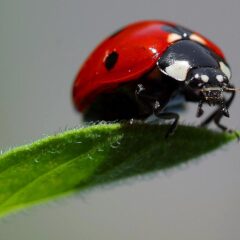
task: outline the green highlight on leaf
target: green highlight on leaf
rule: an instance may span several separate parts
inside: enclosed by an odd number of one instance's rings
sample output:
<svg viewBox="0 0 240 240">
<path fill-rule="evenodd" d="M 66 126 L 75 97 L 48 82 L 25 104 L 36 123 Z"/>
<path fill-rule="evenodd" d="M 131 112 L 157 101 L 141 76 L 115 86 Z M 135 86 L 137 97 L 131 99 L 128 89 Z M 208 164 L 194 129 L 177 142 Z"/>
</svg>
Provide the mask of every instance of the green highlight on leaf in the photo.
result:
<svg viewBox="0 0 240 240">
<path fill-rule="evenodd" d="M 143 124 L 100 124 L 84 128 L 64 132 L 33 143 L 29 145 L 16 148 L 0 156 L 0 215 L 3 216 L 17 210 L 22 209 L 37 203 L 56 198 L 58 196 L 84 190 L 102 184 L 111 183 L 117 180 L 153 172 L 170 168 L 193 159 L 215 149 L 237 137 L 231 134 L 213 132 L 206 129 L 187 126 L 179 126 L 174 136 L 167 139 L 164 137 L 168 126 L 151 125 Z"/>
</svg>

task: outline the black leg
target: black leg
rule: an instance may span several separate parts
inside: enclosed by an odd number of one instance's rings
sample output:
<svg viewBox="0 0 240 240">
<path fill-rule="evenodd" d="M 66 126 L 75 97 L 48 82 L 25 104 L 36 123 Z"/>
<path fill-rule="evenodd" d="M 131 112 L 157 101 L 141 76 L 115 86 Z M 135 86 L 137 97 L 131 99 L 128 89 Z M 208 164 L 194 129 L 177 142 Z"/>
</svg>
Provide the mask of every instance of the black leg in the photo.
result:
<svg viewBox="0 0 240 240">
<path fill-rule="evenodd" d="M 202 116 L 204 112 L 202 108 L 203 104 L 203 102 L 204 101 L 200 100 L 198 106 L 197 112 L 196 115 L 197 117 L 201 117 Z"/>
<path fill-rule="evenodd" d="M 155 102 L 157 98 L 152 94 L 151 89 L 150 90 L 143 85 L 141 83 L 137 85 L 135 92 L 136 99 L 137 101 L 140 105 L 141 110 L 145 112 L 152 112 L 153 107 Z"/>
<path fill-rule="evenodd" d="M 221 107 L 219 108 L 215 111 L 205 120 L 201 123 L 202 128 L 203 127 L 207 125 L 213 121 L 214 121 L 214 122 L 218 127 L 224 131 L 227 131 L 228 129 L 228 128 L 220 123 L 220 121 L 224 115 L 225 114 L 221 111 Z M 231 96 L 230 97 L 226 102 L 226 108 L 229 108 L 231 105 L 235 96 L 235 92 L 231 92 Z"/>
<path fill-rule="evenodd" d="M 179 117 L 179 115 L 175 113 L 169 112 L 163 112 L 164 107 L 166 106 L 169 101 L 171 97 L 171 93 L 167 94 L 166 95 L 167 91 L 163 92 L 164 93 L 159 92 L 156 94 L 152 94 L 152 92 L 145 88 L 142 84 L 138 84 L 138 85 L 135 92 L 136 96 L 137 99 L 140 104 L 146 108 L 148 108 L 150 113 L 154 113 L 159 119 L 172 120 L 174 120 L 170 127 L 169 128 L 166 134 L 166 138 L 174 134 L 175 131 L 178 123 Z"/>
<path fill-rule="evenodd" d="M 217 126 L 219 128 L 223 131 L 234 132 L 238 139 L 239 141 L 240 139 L 240 137 L 238 133 L 228 128 L 222 124 L 220 122 L 223 116 L 227 116 L 228 115 L 228 111 L 222 111 L 222 106 L 220 106 L 220 107 L 207 117 L 200 125 L 202 127 L 204 127 L 208 125 L 209 123 L 214 122 Z M 183 91 L 183 92 L 187 101 L 196 102 L 198 102 L 198 108 L 196 116 L 198 117 L 202 116 L 204 112 L 202 108 L 203 103 L 201 100 L 200 96 L 196 94 L 187 88 Z M 231 92 L 231 94 L 228 100 L 225 101 L 225 106 L 227 110 L 231 105 L 233 101 L 235 96 L 235 92 Z M 234 88 L 234 86 L 232 85 L 228 85 L 229 88 Z"/>
<path fill-rule="evenodd" d="M 167 112 L 155 112 L 155 114 L 159 119 L 174 120 L 173 122 L 167 131 L 166 135 L 165 136 L 167 139 L 168 137 L 173 135 L 177 127 L 179 119 L 179 115 L 177 113 Z"/>
</svg>

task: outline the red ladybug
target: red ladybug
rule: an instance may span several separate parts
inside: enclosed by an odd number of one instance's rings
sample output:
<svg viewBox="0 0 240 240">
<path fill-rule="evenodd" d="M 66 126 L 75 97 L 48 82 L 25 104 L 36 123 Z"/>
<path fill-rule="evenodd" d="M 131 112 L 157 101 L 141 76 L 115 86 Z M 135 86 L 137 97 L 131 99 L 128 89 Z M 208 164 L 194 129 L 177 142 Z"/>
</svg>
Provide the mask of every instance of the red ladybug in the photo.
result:
<svg viewBox="0 0 240 240">
<path fill-rule="evenodd" d="M 202 124 L 203 126 L 213 121 L 217 126 L 223 130 L 227 130 L 227 127 L 223 126 L 220 121 L 223 116 L 229 117 L 228 109 L 232 102 L 235 94 L 233 87 L 230 83 L 231 73 L 230 68 L 221 50 L 212 42 L 200 34 L 173 23 L 161 21 L 142 21 L 128 25 L 106 39 L 94 50 L 83 65 L 78 74 L 74 83 L 73 90 L 73 97 L 76 108 L 80 111 L 84 113 L 85 120 L 104 120 L 109 121 L 127 119 L 143 119 L 153 114 L 159 118 L 164 119 L 172 119 L 173 122 L 166 136 L 173 133 L 177 125 L 179 117 L 177 113 L 168 111 L 168 106 L 175 99 L 181 96 L 187 101 L 198 102 L 197 116 L 200 117 L 203 113 L 202 107 L 204 103 L 211 105 L 217 105 L 218 107 Z M 226 99 L 224 95 L 226 91 L 231 91 L 230 97 Z"/>
</svg>

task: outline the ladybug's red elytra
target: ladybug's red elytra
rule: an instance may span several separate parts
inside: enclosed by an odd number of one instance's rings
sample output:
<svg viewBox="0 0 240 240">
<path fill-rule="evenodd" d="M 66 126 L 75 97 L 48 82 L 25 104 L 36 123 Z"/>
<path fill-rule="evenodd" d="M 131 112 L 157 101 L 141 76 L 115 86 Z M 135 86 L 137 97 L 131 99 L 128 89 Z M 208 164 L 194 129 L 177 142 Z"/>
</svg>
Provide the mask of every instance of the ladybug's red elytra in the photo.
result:
<svg viewBox="0 0 240 240">
<path fill-rule="evenodd" d="M 198 102 L 197 118 L 203 115 L 203 104 L 219 106 L 202 124 L 203 127 L 213 121 L 222 130 L 229 130 L 219 122 L 223 116 L 229 117 L 228 109 L 235 97 L 235 90 L 229 81 L 231 77 L 231 70 L 220 48 L 201 34 L 170 22 L 153 20 L 137 22 L 129 25 L 108 37 L 93 51 L 85 62 L 77 75 L 73 88 L 73 97 L 76 108 L 84 113 L 85 120 L 104 120 L 108 121 L 128 119 L 143 119 L 153 114 L 162 119 L 172 119 L 173 123 L 167 132 L 167 136 L 173 133 L 177 125 L 179 117 L 177 113 L 168 111 L 167 105 L 175 98 L 182 96 L 187 101 Z M 226 99 L 225 92 L 230 92 L 230 96 Z"/>
</svg>

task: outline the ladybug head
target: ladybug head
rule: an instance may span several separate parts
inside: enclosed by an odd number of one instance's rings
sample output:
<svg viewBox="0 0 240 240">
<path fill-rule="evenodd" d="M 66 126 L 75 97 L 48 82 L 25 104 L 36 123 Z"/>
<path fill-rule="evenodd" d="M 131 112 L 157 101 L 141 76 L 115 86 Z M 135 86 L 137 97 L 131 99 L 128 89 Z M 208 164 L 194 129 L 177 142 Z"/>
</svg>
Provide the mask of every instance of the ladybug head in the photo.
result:
<svg viewBox="0 0 240 240">
<path fill-rule="evenodd" d="M 198 68 L 190 70 L 188 74 L 187 80 L 185 81 L 185 85 L 190 88 L 194 90 L 192 91 L 198 92 L 202 99 L 206 102 L 211 105 L 219 104 L 224 101 L 223 100 L 223 93 L 226 87 L 228 87 L 229 83 L 229 78 L 219 69 L 212 68 L 206 67 L 202 67 L 204 68 Z"/>
<path fill-rule="evenodd" d="M 228 109 L 227 109 L 224 97 L 224 92 L 227 88 L 228 90 L 229 83 L 229 79 L 220 69 L 205 67 L 201 68 L 198 68 L 190 70 L 186 81 L 185 82 L 186 87 L 190 88 L 194 92 L 200 97 L 201 101 L 200 100 L 201 103 L 205 102 L 211 106 L 212 105 L 220 105 L 223 113 L 225 116 L 229 117 Z"/>
</svg>

